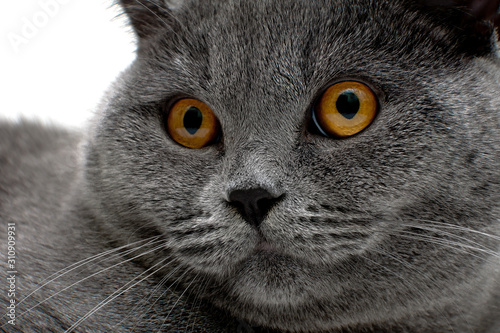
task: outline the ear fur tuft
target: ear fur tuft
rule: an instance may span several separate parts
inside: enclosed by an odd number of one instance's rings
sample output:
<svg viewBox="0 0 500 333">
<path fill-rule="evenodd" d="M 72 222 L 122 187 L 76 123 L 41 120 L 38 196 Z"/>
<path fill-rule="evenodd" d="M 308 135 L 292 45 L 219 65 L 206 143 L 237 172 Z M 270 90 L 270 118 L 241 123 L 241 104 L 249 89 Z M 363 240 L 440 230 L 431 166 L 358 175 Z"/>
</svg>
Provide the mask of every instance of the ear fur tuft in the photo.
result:
<svg viewBox="0 0 500 333">
<path fill-rule="evenodd" d="M 170 13 L 169 8 L 165 0 L 120 0 L 117 1 L 122 8 L 129 19 L 131 25 L 139 38 L 140 39 L 144 39 L 152 35 L 160 28 L 170 24 Z"/>
</svg>

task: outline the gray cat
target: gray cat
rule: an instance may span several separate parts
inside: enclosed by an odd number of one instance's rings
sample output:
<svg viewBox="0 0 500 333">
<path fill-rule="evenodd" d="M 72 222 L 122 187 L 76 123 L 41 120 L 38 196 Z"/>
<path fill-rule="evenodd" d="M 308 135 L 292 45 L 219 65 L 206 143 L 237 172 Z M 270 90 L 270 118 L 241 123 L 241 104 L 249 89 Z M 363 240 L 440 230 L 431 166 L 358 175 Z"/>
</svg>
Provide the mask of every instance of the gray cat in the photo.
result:
<svg viewBox="0 0 500 333">
<path fill-rule="evenodd" d="M 138 37 L 137 58 L 112 87 L 86 135 L 30 123 L 4 124 L 0 126 L 0 241 L 4 273 L 1 332 L 500 332 L 500 229 L 499 170 L 500 50 L 495 26 L 498 1 L 328 0 L 275 1 L 211 0 L 157 1 L 121 0 L 121 5 Z"/>
</svg>

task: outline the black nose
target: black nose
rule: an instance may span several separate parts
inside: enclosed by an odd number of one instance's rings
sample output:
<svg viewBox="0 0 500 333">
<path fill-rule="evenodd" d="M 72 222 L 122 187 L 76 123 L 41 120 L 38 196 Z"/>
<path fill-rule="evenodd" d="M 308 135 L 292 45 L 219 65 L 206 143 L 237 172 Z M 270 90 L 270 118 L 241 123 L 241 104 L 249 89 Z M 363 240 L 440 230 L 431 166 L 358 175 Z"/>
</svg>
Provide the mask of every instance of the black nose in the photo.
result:
<svg viewBox="0 0 500 333">
<path fill-rule="evenodd" d="M 236 207 L 244 219 L 251 225 L 255 227 L 259 227 L 270 209 L 279 200 L 284 196 L 274 196 L 266 190 L 261 188 L 253 188 L 255 189 L 241 190 L 235 190 L 230 193 L 228 198 L 230 203 L 231 204 Z"/>
</svg>

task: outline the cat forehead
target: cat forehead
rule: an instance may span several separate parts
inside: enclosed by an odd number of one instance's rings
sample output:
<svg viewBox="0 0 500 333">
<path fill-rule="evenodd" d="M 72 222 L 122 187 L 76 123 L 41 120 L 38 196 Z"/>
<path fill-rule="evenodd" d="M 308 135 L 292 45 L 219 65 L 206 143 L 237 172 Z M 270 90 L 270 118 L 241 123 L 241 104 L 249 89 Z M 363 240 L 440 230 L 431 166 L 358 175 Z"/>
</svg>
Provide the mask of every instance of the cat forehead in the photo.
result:
<svg viewBox="0 0 500 333">
<path fill-rule="evenodd" d="M 214 80 L 219 78 L 239 80 L 244 73 L 249 78 L 255 75 L 259 79 L 278 80 L 278 84 L 290 84 L 288 78 L 302 76 L 304 80 L 315 75 L 317 71 L 341 66 L 347 72 L 350 67 L 361 69 L 359 65 L 372 61 L 370 66 L 375 66 L 376 62 L 387 61 L 387 55 L 391 55 L 400 60 L 407 59 L 411 62 L 420 57 L 427 57 L 430 63 L 443 57 L 441 52 L 447 50 L 446 32 L 436 29 L 433 35 L 424 30 L 429 26 L 414 13 L 395 3 L 383 1 L 240 1 L 236 0 L 220 1 L 184 1 L 173 13 L 175 18 L 165 22 L 154 40 L 143 48 L 139 55 L 153 62 L 161 61 L 174 67 L 181 75 L 199 77 L 203 73 Z M 445 42 L 436 42 L 441 37 Z"/>
<path fill-rule="evenodd" d="M 224 59 L 233 58 L 243 51 L 251 58 L 279 48 L 296 50 L 307 49 L 319 53 L 336 44 L 345 45 L 353 49 L 375 49 L 396 50 L 401 54 L 412 55 L 416 46 L 437 47 L 443 51 L 452 53 L 456 47 L 457 40 L 450 31 L 408 5 L 408 1 L 372 1 L 368 0 L 318 1 L 242 1 L 238 0 L 210 1 L 189 0 L 168 2 L 175 7 L 169 20 L 163 20 L 163 38 L 159 51 L 164 47 L 169 52 L 176 48 L 191 47 L 202 52 L 208 50 L 212 53 L 225 53 Z M 158 44 L 148 44 L 152 47 L 158 47 Z"/>
<path fill-rule="evenodd" d="M 434 22 L 431 17 L 418 11 L 405 1 L 342 0 L 336 1 L 319 0 L 315 1 L 243 1 L 237 0 L 215 1 L 187 0 L 161 20 L 161 26 L 139 47 L 138 64 L 146 64 L 141 70 L 141 86 L 146 87 L 143 95 L 149 95 L 158 86 L 157 95 L 170 94 L 166 87 L 203 98 L 200 92 L 205 92 L 211 99 L 223 95 L 227 101 L 238 90 L 245 91 L 253 101 L 274 95 L 286 101 L 302 95 L 301 87 L 316 93 L 338 76 L 372 73 L 379 75 L 393 76 L 397 69 L 433 72 L 444 66 L 463 66 L 464 55 L 459 52 L 459 39 L 446 27 Z M 310 102 L 312 96 L 308 95 L 303 97 Z"/>
<path fill-rule="evenodd" d="M 313 2 L 300 0 L 296 1 L 242 1 L 238 0 L 218 1 L 195 1 L 191 0 L 179 8 L 178 18 L 186 24 L 211 37 L 218 39 L 230 36 L 237 36 L 241 42 L 247 42 L 261 38 L 277 37 L 295 39 L 302 36 L 301 32 L 318 32 L 323 34 L 309 34 L 307 38 L 316 38 L 324 36 L 334 31 L 320 31 L 326 28 L 336 28 L 340 30 L 349 25 L 366 25 L 370 19 L 376 16 L 380 5 L 374 5 L 368 1 L 326 1 L 318 0 Z M 384 8 L 388 13 L 390 8 Z"/>
<path fill-rule="evenodd" d="M 399 52 L 411 53 L 417 45 L 434 45 L 450 55 L 461 53 L 470 56 L 491 54 L 495 52 L 494 23 L 500 20 L 500 16 L 490 11 L 498 0 L 441 1 L 419 0 L 358 0 L 274 1 L 214 0 L 210 1 L 192 0 L 152 0 L 145 2 L 134 0 L 119 0 L 139 37 L 139 50 L 159 46 L 152 41 L 162 40 L 159 36 L 164 35 L 165 39 L 162 46 L 174 48 L 180 44 L 178 36 L 183 36 L 192 43 L 203 44 L 226 39 L 224 46 L 236 46 L 230 41 L 250 44 L 259 37 L 272 36 L 281 36 L 296 41 L 301 39 L 330 41 L 344 38 L 344 44 L 364 39 L 376 47 L 385 48 L 389 45 L 394 49 L 399 48 Z M 301 32 L 309 32 L 308 36 Z"/>
</svg>

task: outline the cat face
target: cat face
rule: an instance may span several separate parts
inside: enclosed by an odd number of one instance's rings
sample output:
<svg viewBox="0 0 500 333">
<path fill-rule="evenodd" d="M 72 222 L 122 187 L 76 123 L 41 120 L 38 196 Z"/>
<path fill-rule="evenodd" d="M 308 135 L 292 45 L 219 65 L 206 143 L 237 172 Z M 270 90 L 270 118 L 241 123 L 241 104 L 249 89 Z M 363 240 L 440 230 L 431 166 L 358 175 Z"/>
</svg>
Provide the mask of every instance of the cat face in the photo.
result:
<svg viewBox="0 0 500 333">
<path fill-rule="evenodd" d="M 156 234 L 164 237 L 165 251 L 175 259 L 171 266 L 183 273 L 183 283 L 224 310 L 255 325 L 290 330 L 330 329 L 388 318 L 400 318 L 448 304 L 450 294 L 458 301 L 450 305 L 477 303 L 492 281 L 493 253 L 498 251 L 498 239 L 487 235 L 498 235 L 498 111 L 500 107 L 500 70 L 489 43 L 471 50 L 451 26 L 438 25 L 431 16 L 404 2 L 340 1 L 291 2 L 193 1 L 171 5 L 149 2 L 146 9 L 134 1 L 122 1 L 140 38 L 137 59 L 118 81 L 105 104 L 88 149 L 87 179 L 94 198 L 99 202 L 103 223 L 115 237 L 127 240 Z M 359 85 L 371 93 L 375 116 L 358 133 L 344 137 L 328 134 L 318 120 L 322 100 L 330 87 Z M 216 118 L 215 136 L 203 147 L 194 149 L 178 143 L 169 131 L 170 113 L 178 101 L 189 98 L 202 102 Z M 148 262 L 161 260 L 163 254 L 154 254 Z"/>
</svg>

